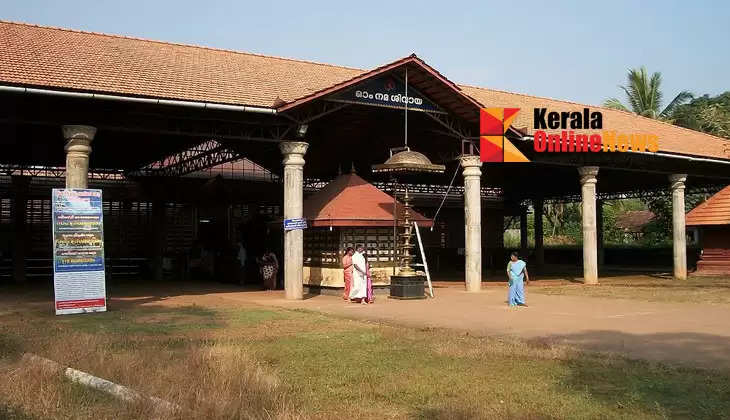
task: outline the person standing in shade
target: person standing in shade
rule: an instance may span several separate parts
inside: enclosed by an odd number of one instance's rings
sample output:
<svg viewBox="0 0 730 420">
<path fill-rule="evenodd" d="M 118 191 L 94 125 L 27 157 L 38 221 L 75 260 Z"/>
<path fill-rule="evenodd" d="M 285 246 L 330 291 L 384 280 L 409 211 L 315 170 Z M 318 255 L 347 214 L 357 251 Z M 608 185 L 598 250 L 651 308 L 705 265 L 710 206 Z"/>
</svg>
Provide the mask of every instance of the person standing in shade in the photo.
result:
<svg viewBox="0 0 730 420">
<path fill-rule="evenodd" d="M 509 306 L 528 306 L 525 302 L 524 287 L 525 282 L 529 285 L 529 276 L 525 261 L 520 260 L 517 252 L 511 252 L 510 261 L 507 266 L 508 286 L 509 286 L 508 301 Z"/>
<path fill-rule="evenodd" d="M 347 301 L 349 298 L 353 277 L 353 263 L 352 258 L 354 253 L 354 249 L 348 246 L 342 259 L 342 263 L 344 276 L 344 290 L 343 299 Z"/>
<path fill-rule="evenodd" d="M 260 259 L 259 257 L 259 262 L 261 273 L 263 280 L 263 288 L 269 290 L 276 290 L 276 282 L 279 265 L 275 254 L 268 249 L 266 251 Z"/>
</svg>

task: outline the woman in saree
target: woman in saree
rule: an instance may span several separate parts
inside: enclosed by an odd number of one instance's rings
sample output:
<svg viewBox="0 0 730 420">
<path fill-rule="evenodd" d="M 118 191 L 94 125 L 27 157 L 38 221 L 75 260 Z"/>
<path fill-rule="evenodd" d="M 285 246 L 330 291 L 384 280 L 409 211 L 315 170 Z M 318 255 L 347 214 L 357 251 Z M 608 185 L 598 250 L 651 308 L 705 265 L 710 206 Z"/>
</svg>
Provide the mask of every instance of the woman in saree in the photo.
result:
<svg viewBox="0 0 730 420">
<path fill-rule="evenodd" d="M 348 246 L 342 259 L 342 263 L 344 275 L 344 289 L 343 300 L 349 300 L 349 296 L 351 288 L 353 276 L 353 266 L 352 257 L 354 253 L 354 249 Z"/>
<path fill-rule="evenodd" d="M 508 299 L 509 306 L 526 306 L 524 292 L 524 284 L 525 280 L 529 285 L 529 274 L 528 274 L 525 262 L 519 259 L 517 252 L 511 252 L 510 261 L 507 266 L 508 284 L 509 288 Z"/>
<path fill-rule="evenodd" d="M 259 260 L 264 289 L 273 290 L 276 288 L 276 283 L 278 268 L 278 261 L 275 254 L 267 249 L 263 256 Z"/>
<path fill-rule="evenodd" d="M 374 303 L 374 298 L 371 273 L 368 256 L 365 252 L 364 256 L 365 260 L 366 272 L 367 281 L 366 290 L 366 303 L 370 304 Z"/>
</svg>

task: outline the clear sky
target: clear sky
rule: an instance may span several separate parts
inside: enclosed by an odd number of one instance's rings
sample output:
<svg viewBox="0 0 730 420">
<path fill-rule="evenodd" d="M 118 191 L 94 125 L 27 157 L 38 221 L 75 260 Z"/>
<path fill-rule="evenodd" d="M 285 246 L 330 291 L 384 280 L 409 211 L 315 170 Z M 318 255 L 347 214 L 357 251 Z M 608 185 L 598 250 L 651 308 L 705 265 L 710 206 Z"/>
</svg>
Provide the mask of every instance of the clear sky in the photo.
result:
<svg viewBox="0 0 730 420">
<path fill-rule="evenodd" d="M 220 0 L 192 1 L 86 0 L 80 1 L 2 0 L 0 19 L 63 27 L 297 58 L 361 68 L 371 68 L 414 53 L 455 82 L 598 105 L 611 96 L 623 97 L 617 86 L 624 83 L 627 68 L 645 65 L 649 71 L 661 71 L 664 81 L 665 103 L 681 90 L 688 90 L 696 94 L 716 94 L 730 89 L 730 0 L 672 1 L 585 1 L 407 1 L 230 1 Z"/>
</svg>

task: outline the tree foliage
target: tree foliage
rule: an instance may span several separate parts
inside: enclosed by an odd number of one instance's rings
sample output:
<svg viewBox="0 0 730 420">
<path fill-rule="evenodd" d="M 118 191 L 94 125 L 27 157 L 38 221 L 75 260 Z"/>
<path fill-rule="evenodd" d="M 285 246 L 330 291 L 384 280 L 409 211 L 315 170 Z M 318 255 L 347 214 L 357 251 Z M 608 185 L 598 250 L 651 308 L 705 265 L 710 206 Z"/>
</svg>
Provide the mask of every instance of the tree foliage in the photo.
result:
<svg viewBox="0 0 730 420">
<path fill-rule="evenodd" d="M 618 98 L 611 98 L 604 102 L 604 106 L 613 109 L 617 109 L 635 113 L 642 116 L 654 119 L 670 120 L 677 107 L 692 99 L 693 95 L 687 91 L 680 92 L 666 107 L 662 108 L 663 94 L 661 90 L 661 73 L 656 72 L 649 76 L 644 66 L 637 69 L 628 69 L 627 84 L 624 86 L 619 86 L 625 93 L 628 106 L 624 105 Z"/>
<path fill-rule="evenodd" d="M 681 126 L 725 138 L 730 139 L 730 90 L 719 95 L 712 97 L 705 95 L 694 99 L 689 103 L 678 106 L 673 113 L 672 118 L 675 124 Z"/>
</svg>

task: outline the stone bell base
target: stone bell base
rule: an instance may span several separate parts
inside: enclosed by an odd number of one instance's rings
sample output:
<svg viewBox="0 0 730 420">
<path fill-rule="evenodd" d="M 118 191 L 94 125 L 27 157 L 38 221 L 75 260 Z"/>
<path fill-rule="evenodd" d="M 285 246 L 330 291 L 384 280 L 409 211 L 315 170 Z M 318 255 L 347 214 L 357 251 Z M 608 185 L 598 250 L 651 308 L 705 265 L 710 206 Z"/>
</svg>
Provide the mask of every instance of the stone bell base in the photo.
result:
<svg viewBox="0 0 730 420">
<path fill-rule="evenodd" d="M 425 292 L 425 284 L 426 278 L 422 275 L 418 275 L 416 276 L 391 276 L 390 294 L 390 298 L 399 299 L 423 299 L 426 297 Z"/>
</svg>

